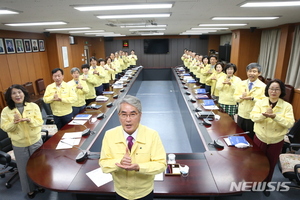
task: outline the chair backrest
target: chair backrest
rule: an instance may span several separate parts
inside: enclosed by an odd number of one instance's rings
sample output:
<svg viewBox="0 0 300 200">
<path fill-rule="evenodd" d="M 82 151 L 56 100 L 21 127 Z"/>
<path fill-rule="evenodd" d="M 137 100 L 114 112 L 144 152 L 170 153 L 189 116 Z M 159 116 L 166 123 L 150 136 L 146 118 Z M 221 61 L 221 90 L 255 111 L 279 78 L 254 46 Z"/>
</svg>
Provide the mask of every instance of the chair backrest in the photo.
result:
<svg viewBox="0 0 300 200">
<path fill-rule="evenodd" d="M 0 114 L 1 112 L 6 105 L 4 94 L 1 90 L 0 93 Z"/>
<path fill-rule="evenodd" d="M 50 104 L 45 103 L 43 100 L 44 99 L 41 99 L 41 103 L 43 108 L 45 111 L 47 115 L 53 115 L 50 105 Z"/>
<path fill-rule="evenodd" d="M 273 79 L 269 78 L 266 78 L 265 80 L 265 84 L 267 84 Z"/>
<path fill-rule="evenodd" d="M 294 94 L 294 87 L 290 85 L 285 84 L 287 85 L 285 85 L 286 94 L 283 98 L 284 100 L 290 103 L 292 103 L 293 98 Z"/>
<path fill-rule="evenodd" d="M 44 94 L 45 90 L 44 80 L 41 78 L 39 79 L 38 79 L 35 81 L 37 90 L 40 95 Z"/>
<path fill-rule="evenodd" d="M 0 128 L 0 151 L 7 152 L 11 151 L 13 148 L 12 149 L 12 144 L 10 138 L 9 138 L 7 133 Z"/>
<path fill-rule="evenodd" d="M 258 75 L 258 79 L 264 83 L 266 82 L 265 78 L 264 77 L 260 75 L 259 77 Z"/>
<path fill-rule="evenodd" d="M 290 130 L 288 134 L 288 136 L 291 144 L 292 143 L 300 143 L 300 120 L 298 120 Z"/>
<path fill-rule="evenodd" d="M 28 82 L 22 85 L 27 89 L 27 90 L 30 96 L 35 96 L 35 91 L 34 90 L 33 83 L 32 82 Z"/>
</svg>

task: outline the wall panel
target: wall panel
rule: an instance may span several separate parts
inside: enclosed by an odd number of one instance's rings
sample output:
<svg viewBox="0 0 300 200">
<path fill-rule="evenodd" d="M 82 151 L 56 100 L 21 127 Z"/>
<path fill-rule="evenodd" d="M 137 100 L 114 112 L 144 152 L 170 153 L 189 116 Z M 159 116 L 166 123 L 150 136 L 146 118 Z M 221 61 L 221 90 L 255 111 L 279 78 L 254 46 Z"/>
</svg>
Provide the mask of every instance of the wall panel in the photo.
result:
<svg viewBox="0 0 300 200">
<path fill-rule="evenodd" d="M 23 84 L 30 81 L 29 72 L 29 71 L 26 61 L 26 57 L 24 53 L 20 54 L 16 54 L 17 58 L 18 65 L 19 67 L 19 71 L 21 75 L 21 84 Z"/>
<path fill-rule="evenodd" d="M 9 54 L 11 55 L 7 55 L 8 65 L 10 73 L 11 79 L 12 79 L 12 83 L 10 83 L 10 85 L 13 84 L 22 84 L 20 71 L 19 68 L 17 60 L 17 58 L 16 54 Z"/>
<path fill-rule="evenodd" d="M 7 90 L 6 89 L 11 85 L 12 81 L 9 66 L 7 59 L 7 57 L 5 56 L 0 56 L 0 72 L 1 70 L 0 76 L 1 88 L 2 86 L 1 91 Z"/>
</svg>

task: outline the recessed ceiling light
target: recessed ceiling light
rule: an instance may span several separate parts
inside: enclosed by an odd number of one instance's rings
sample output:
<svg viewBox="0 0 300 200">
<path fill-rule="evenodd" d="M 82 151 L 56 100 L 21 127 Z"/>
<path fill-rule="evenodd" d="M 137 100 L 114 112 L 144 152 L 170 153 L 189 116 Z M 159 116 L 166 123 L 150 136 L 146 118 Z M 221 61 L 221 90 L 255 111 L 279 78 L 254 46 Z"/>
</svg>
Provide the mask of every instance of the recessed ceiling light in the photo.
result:
<svg viewBox="0 0 300 200">
<path fill-rule="evenodd" d="M 211 27 L 220 26 L 244 26 L 248 24 L 199 24 L 199 26 L 213 26 Z"/>
<path fill-rule="evenodd" d="M 96 33 L 100 32 L 104 32 L 104 30 L 92 30 L 88 31 L 84 30 L 85 31 L 69 31 L 69 33 L 89 33 L 98 32 Z"/>
<path fill-rule="evenodd" d="M 166 13 L 164 14 L 136 14 L 120 15 L 102 15 L 96 16 L 100 19 L 112 19 L 129 18 L 151 18 L 166 17 L 170 17 L 171 14 L 170 13 Z"/>
<path fill-rule="evenodd" d="M 124 26 L 120 26 L 120 28 L 140 28 L 149 27 L 154 28 L 161 27 L 165 27 L 168 25 L 122 25 Z"/>
<path fill-rule="evenodd" d="M 129 31 L 162 31 L 167 29 L 164 28 L 152 28 L 148 29 L 129 29 Z"/>
<path fill-rule="evenodd" d="M 50 29 L 44 29 L 47 31 L 67 31 L 70 30 L 68 31 L 73 30 L 87 30 L 92 28 L 89 27 L 80 27 L 76 28 L 64 28 Z"/>
<path fill-rule="evenodd" d="M 239 7 L 278 7 L 295 6 L 300 6 L 300 1 L 273 1 L 271 2 L 248 2 L 244 4 L 243 4 Z"/>
<path fill-rule="evenodd" d="M 280 17 L 213 17 L 212 20 L 273 20 L 278 18 Z"/>
<path fill-rule="evenodd" d="M 170 8 L 174 5 L 172 4 L 166 4 L 163 3 L 159 4 L 129 4 L 119 5 L 121 4 L 115 5 L 105 5 L 81 6 L 74 6 L 74 9 L 76 9 L 80 11 L 87 11 L 112 10 L 124 10 L 143 9 L 159 9 Z"/>
<path fill-rule="evenodd" d="M 7 9 L 2 8 L 1 10 L 0 8 L 0 15 L 3 14 L 20 14 L 20 12 L 15 11 Z"/>
<path fill-rule="evenodd" d="M 37 22 L 21 23 L 12 23 L 6 24 L 4 25 L 11 26 L 35 26 L 50 25 L 63 25 L 68 23 L 59 21 L 57 22 Z"/>
</svg>

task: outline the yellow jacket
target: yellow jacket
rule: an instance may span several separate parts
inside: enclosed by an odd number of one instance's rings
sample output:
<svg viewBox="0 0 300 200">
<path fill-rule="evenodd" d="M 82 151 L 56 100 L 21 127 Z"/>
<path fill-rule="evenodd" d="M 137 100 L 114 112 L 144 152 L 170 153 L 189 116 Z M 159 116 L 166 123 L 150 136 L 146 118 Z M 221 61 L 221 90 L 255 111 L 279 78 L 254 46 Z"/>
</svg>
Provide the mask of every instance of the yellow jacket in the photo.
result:
<svg viewBox="0 0 300 200">
<path fill-rule="evenodd" d="M 233 96 L 234 92 L 236 87 L 239 87 L 241 80 L 240 78 L 234 75 L 230 78 L 231 85 L 227 84 L 223 84 L 223 82 L 227 79 L 227 75 L 225 74 L 219 78 L 216 84 L 216 89 L 220 90 L 219 91 L 219 103 L 226 105 L 236 105 L 236 102 Z"/>
<path fill-rule="evenodd" d="M 86 82 L 82 80 L 82 77 L 79 77 L 79 81 L 78 82 L 83 88 L 81 89 L 75 88 L 79 85 L 73 80 L 69 81 L 68 83 L 75 91 L 77 95 L 77 101 L 76 101 L 71 105 L 74 107 L 80 107 L 85 105 L 86 104 L 85 99 L 85 95 L 89 93 L 89 88 Z"/>
<path fill-rule="evenodd" d="M 92 66 L 90 66 L 90 70 L 89 70 L 91 73 L 92 74 L 95 76 L 96 82 L 96 86 L 94 87 L 97 87 L 103 84 L 101 83 L 104 83 L 105 79 L 105 73 L 103 68 L 99 66 L 96 66 L 95 70 Z M 95 71 L 99 72 L 99 76 L 98 74 L 93 74 L 94 70 Z"/>
<path fill-rule="evenodd" d="M 254 107 L 250 114 L 251 119 L 254 123 L 254 131 L 257 137 L 263 142 L 267 144 L 274 144 L 279 142 L 283 140 L 284 136 L 288 131 L 294 124 L 294 118 L 292 105 L 285 101 L 281 99 L 279 99 L 276 105 L 273 109 L 273 111 L 276 115 L 275 119 L 267 118 L 261 114 L 265 112 L 269 106 L 269 98 L 267 97 L 256 102 Z"/>
<path fill-rule="evenodd" d="M 11 139 L 13 146 L 20 147 L 26 147 L 31 145 L 35 143 L 41 139 L 41 128 L 43 124 L 43 121 L 40 109 L 37 104 L 33 103 L 25 103 L 24 110 L 22 116 L 21 114 L 17 108 L 12 109 L 12 111 L 9 107 L 5 107 L 2 111 L 1 116 L 1 127 L 4 131 L 8 133 L 8 135 Z M 16 111 L 23 118 L 29 118 L 32 120 L 29 122 L 20 122 L 16 124 L 14 122 L 14 115 Z"/>
<path fill-rule="evenodd" d="M 127 199 L 137 199 L 145 196 L 153 190 L 154 186 L 154 176 L 164 171 L 166 167 L 166 154 L 163 145 L 157 132 L 147 127 L 140 124 L 139 126 L 136 140 L 132 147 L 131 154 L 132 163 L 136 163 L 140 166 L 140 171 L 127 171 L 116 166 L 115 163 L 120 163 L 126 152 L 127 144 L 124 137 L 122 125 L 106 131 L 103 141 L 99 163 L 104 173 L 111 173 L 113 177 L 115 191 L 121 196 Z"/>
<path fill-rule="evenodd" d="M 207 76 L 208 78 L 208 73 L 207 73 L 209 70 L 211 66 L 210 64 L 204 65 L 202 64 L 198 70 L 197 72 L 200 79 L 200 83 L 205 84 L 206 82 Z M 202 67 L 204 68 L 201 68 Z"/>
<path fill-rule="evenodd" d="M 237 103 L 239 103 L 238 115 L 243 118 L 246 119 L 250 119 L 250 113 L 252 110 L 254 106 L 257 101 L 262 99 L 265 98 L 265 94 L 264 96 L 266 86 L 263 82 L 258 79 L 254 82 L 254 83 L 250 93 L 248 88 L 249 82 L 249 80 L 246 80 L 242 81 L 238 87 L 236 87 L 234 94 L 234 98 Z M 240 99 L 240 98 L 245 91 L 247 92 L 247 96 L 249 96 L 253 97 L 253 100 L 246 100 Z"/>
<path fill-rule="evenodd" d="M 136 55 L 130 55 L 128 56 L 130 65 L 136 65 L 136 62 L 138 59 Z"/>
<path fill-rule="evenodd" d="M 85 99 L 92 99 L 96 98 L 96 93 L 95 89 L 97 82 L 96 77 L 95 79 L 95 75 L 91 74 L 93 73 L 89 71 L 89 72 L 87 76 L 83 74 L 81 75 L 80 76 L 80 80 L 85 81 L 89 89 L 89 91 L 86 95 L 85 93 Z M 81 80 L 84 78 L 86 80 Z"/>
<path fill-rule="evenodd" d="M 214 71 L 212 75 L 211 73 L 211 75 L 207 77 L 206 81 L 206 85 L 211 86 L 211 95 L 217 96 L 218 98 L 219 94 L 219 90 L 215 88 L 217 87 L 216 86 L 217 80 L 221 77 L 225 75 L 225 73 L 223 72 L 219 72 L 219 73 L 216 71 Z M 214 77 L 217 79 L 215 80 L 211 79 Z"/>
<path fill-rule="evenodd" d="M 49 103 L 54 116 L 64 116 L 69 114 L 72 113 L 72 105 L 76 100 L 77 102 L 77 96 L 73 88 L 69 86 L 66 82 L 62 82 L 59 90 L 56 86 L 56 83 L 53 83 L 47 86 L 46 89 L 43 99 L 45 103 Z M 56 91 L 58 95 L 58 97 L 62 99 L 61 101 L 53 101 L 53 98 Z"/>
</svg>

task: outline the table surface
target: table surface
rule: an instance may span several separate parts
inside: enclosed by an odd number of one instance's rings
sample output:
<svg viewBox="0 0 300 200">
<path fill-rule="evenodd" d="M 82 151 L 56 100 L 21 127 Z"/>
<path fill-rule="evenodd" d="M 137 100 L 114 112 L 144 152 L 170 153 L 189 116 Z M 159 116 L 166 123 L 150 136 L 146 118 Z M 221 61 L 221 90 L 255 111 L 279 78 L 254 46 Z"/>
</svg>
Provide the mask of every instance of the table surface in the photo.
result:
<svg viewBox="0 0 300 200">
<path fill-rule="evenodd" d="M 154 192 L 155 196 L 212 196 L 237 194 L 243 191 L 230 191 L 230 184 L 233 182 L 237 183 L 242 181 L 247 182 L 256 182 L 263 181 L 267 175 L 269 170 L 269 164 L 267 159 L 261 151 L 255 146 L 247 135 L 245 135 L 246 139 L 251 143 L 252 147 L 244 149 L 240 149 L 233 147 L 229 147 L 225 145 L 224 149 L 215 149 L 213 152 L 208 150 L 203 153 L 186 153 L 176 154 L 176 159 L 177 163 L 189 165 L 190 169 L 188 177 L 174 176 L 165 176 L 163 181 L 155 181 L 155 185 Z M 110 182 L 102 186 L 98 187 L 89 179 L 86 173 L 99 168 L 98 159 L 89 159 L 81 164 L 74 161 L 80 150 L 75 148 L 70 149 L 56 150 L 55 148 L 65 132 L 83 131 L 85 127 L 77 125 L 66 125 L 46 142 L 43 146 L 34 153 L 28 161 L 27 172 L 30 178 L 37 184 L 48 189 L 61 192 L 86 193 L 114 194 L 113 183 Z M 206 127 L 209 134 L 212 139 L 216 139 L 221 136 L 230 134 L 241 133 L 242 131 L 228 115 L 219 111 L 213 111 L 221 116 L 220 121 L 213 121 L 211 127 Z M 108 102 L 115 101 L 112 97 L 114 95 L 107 95 L 110 99 L 106 102 L 96 102 L 103 105 L 99 110 L 90 110 L 85 112 L 93 115 L 92 118 L 97 116 L 99 112 L 108 113 L 109 108 L 105 106 Z M 88 121 L 85 125 L 92 130 L 102 121 L 98 120 L 95 122 Z M 174 75 L 182 89 L 181 81 L 173 68 Z M 140 69 L 127 87 L 131 86 L 141 70 Z M 81 138 L 80 147 L 88 137 L 88 136 Z M 195 86 L 189 83 L 189 89 L 191 93 Z M 120 94 L 119 89 L 114 89 L 115 94 Z M 101 120 L 109 120 L 110 115 Z"/>
</svg>

